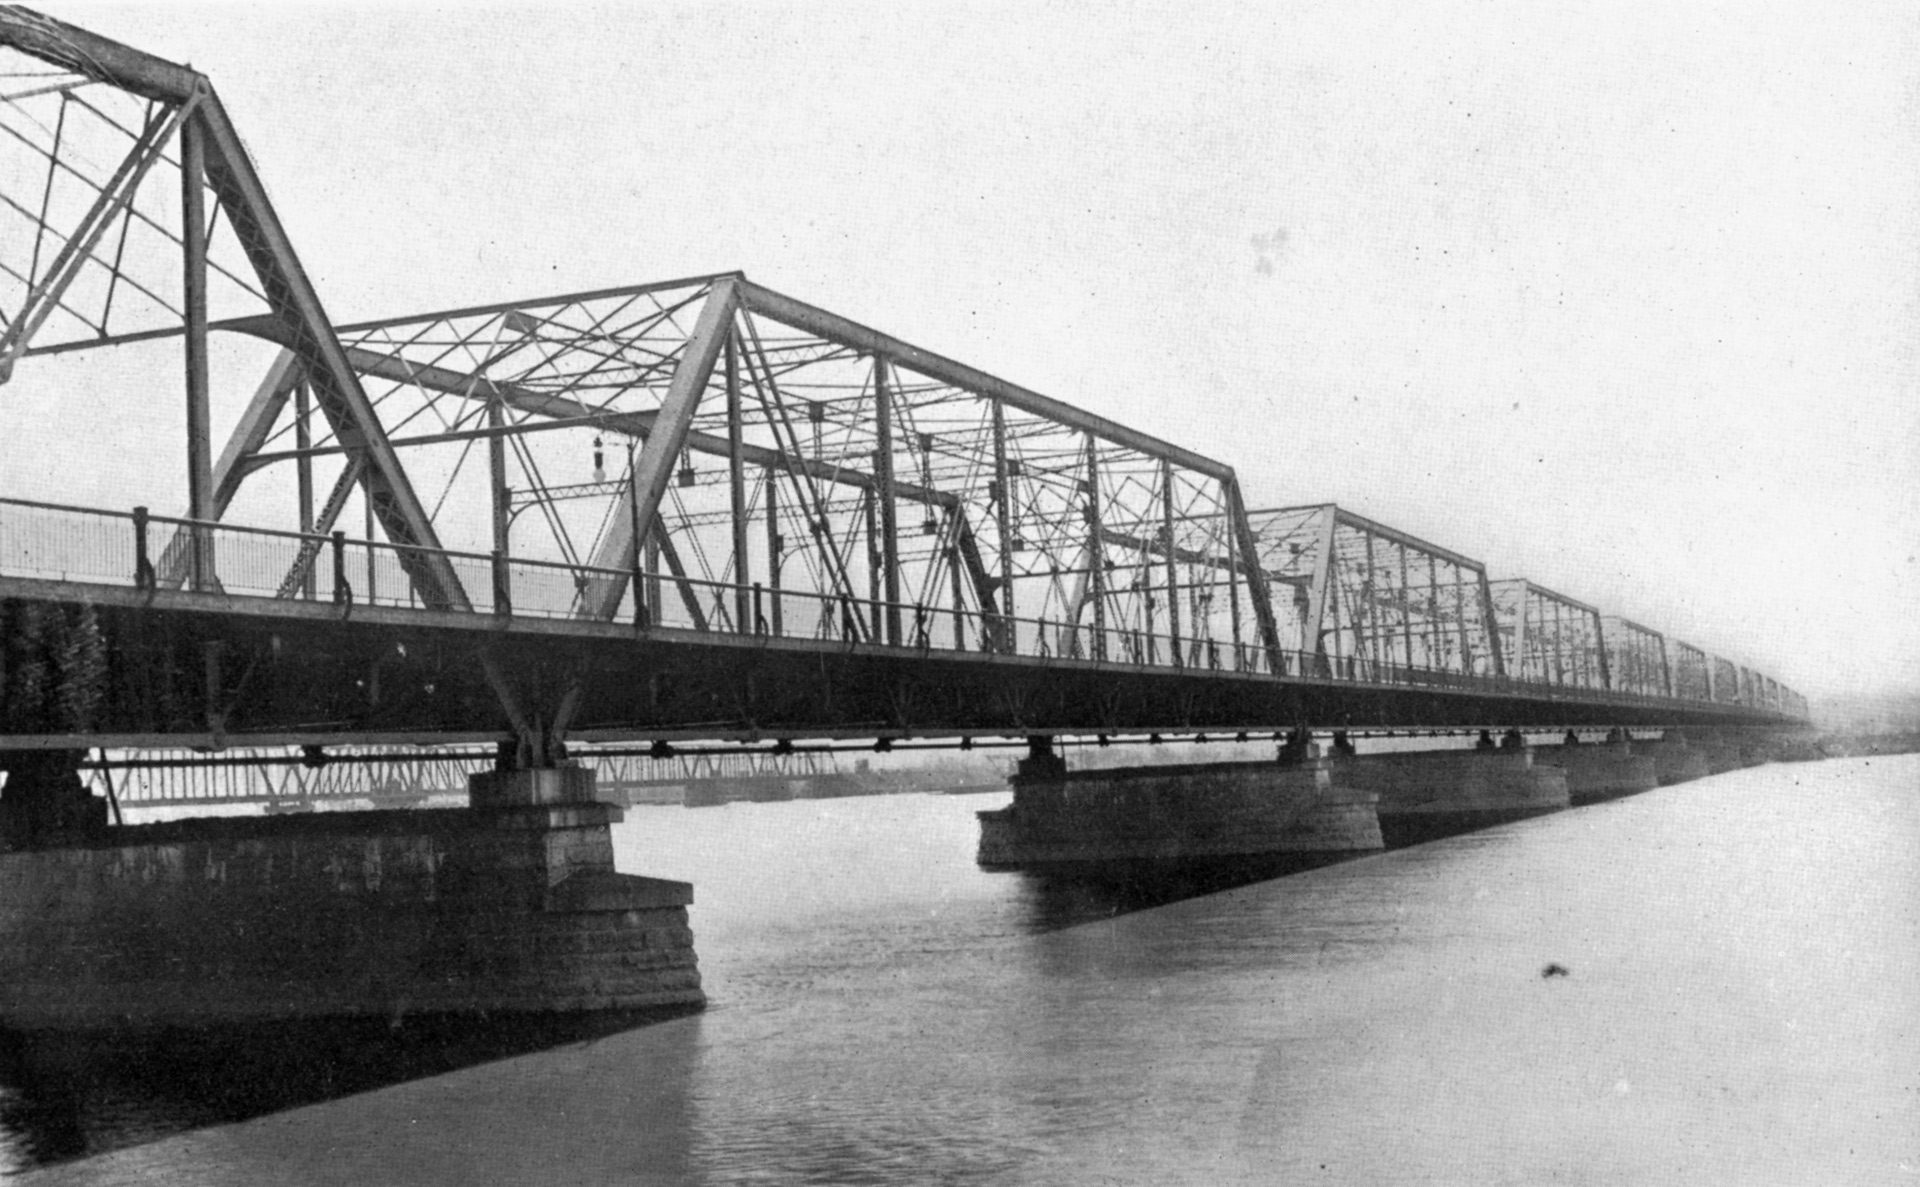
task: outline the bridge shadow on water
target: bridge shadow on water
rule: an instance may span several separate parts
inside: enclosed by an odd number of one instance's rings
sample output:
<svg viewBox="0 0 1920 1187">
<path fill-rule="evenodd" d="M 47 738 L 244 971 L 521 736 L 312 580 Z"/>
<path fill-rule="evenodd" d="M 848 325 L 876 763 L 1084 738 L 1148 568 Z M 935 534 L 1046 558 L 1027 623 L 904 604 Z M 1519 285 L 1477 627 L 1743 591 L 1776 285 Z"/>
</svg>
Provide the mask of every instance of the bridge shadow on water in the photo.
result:
<svg viewBox="0 0 1920 1187">
<path fill-rule="evenodd" d="M 415 1017 L 396 1023 L 381 1018 L 158 1030 L 138 1033 L 0 1030 L 0 1143 L 11 1147 L 15 1171 L 85 1157 L 212 1125 L 235 1122 L 499 1060 L 599 1038 L 695 1012 L 691 1007 L 670 1008 L 579 1017 L 549 1016 L 510 1018 Z"/>
<path fill-rule="evenodd" d="M 1017 873 L 1024 883 L 1025 924 L 1033 933 L 1058 930 L 1258 883 L 1354 859 L 1365 854 L 1344 852 L 1327 854 L 1269 854 L 1200 859 L 1139 860 L 1073 863 L 1042 871 L 1024 870 Z"/>
</svg>

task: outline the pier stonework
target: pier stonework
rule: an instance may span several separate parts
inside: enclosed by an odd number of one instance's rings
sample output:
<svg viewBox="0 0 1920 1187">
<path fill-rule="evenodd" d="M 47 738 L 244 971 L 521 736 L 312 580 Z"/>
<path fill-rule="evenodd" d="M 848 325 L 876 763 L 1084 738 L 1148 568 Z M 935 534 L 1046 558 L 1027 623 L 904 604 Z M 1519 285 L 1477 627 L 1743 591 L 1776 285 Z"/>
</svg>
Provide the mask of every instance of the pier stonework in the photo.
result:
<svg viewBox="0 0 1920 1187">
<path fill-rule="evenodd" d="M 1659 784 L 1666 786 L 1706 777 L 1716 772 L 1711 765 L 1707 751 L 1692 745 L 1681 731 L 1668 731 L 1662 739 L 1645 741 L 1637 740 L 1631 743 L 1632 753 L 1654 759 Z"/>
<path fill-rule="evenodd" d="M 1382 839 L 1392 848 L 1565 809 L 1571 804 L 1566 773 L 1558 767 L 1534 764 L 1532 752 L 1524 749 L 1407 752 L 1344 756 L 1329 762 L 1334 785 L 1376 794 Z"/>
<path fill-rule="evenodd" d="M 82 840 L 0 854 L 0 931 L 9 941 L 0 962 L 0 1022 L 17 1027 L 166 1026 L 329 1018 L 572 1013 L 693 1009 L 704 1003 L 688 919 L 690 885 L 615 872 L 610 832 L 618 807 L 561 800 L 442 810 L 401 810 L 195 819 L 101 830 Z M 591 772 L 557 777 L 570 794 L 591 790 Z"/>
<path fill-rule="evenodd" d="M 1364 853 L 1383 848 L 1371 794 L 1333 785 L 1324 763 L 1228 762 L 1067 772 L 1057 759 L 1039 764 L 1030 758 L 1010 781 L 1015 798 L 1008 808 L 977 813 L 982 827 L 978 863 L 989 868 L 1024 868 L 1110 862 L 1172 862 L 1257 856 Z"/>
<path fill-rule="evenodd" d="M 1575 807 L 1657 788 L 1660 782 L 1655 759 L 1634 753 L 1629 742 L 1623 741 L 1590 744 L 1537 746 L 1533 748 L 1535 764 L 1558 767 L 1565 772 L 1570 802 Z"/>
</svg>

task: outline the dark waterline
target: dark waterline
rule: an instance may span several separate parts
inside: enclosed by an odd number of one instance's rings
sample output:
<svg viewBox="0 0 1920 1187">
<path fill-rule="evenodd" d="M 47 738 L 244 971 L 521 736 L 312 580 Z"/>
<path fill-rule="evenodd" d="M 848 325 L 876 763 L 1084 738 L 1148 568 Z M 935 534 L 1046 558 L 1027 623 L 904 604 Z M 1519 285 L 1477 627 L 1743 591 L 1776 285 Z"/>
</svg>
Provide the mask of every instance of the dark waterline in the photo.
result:
<svg viewBox="0 0 1920 1187">
<path fill-rule="evenodd" d="M 1845 1182 L 1901 1179 L 1920 1163 L 1920 1041 L 1911 1025 L 1920 996 L 1920 757 L 1769 766 L 1157 907 L 1133 885 L 1061 884 L 972 867 L 972 812 L 999 799 L 918 797 L 735 806 L 707 813 L 636 808 L 616 834 L 623 868 L 696 882 L 694 921 L 713 1009 L 702 1015 L 511 1058 L 232 1126 L 207 1129 L 38 1172 L 51 1182 L 588 1182 L 689 1183 Z"/>
</svg>

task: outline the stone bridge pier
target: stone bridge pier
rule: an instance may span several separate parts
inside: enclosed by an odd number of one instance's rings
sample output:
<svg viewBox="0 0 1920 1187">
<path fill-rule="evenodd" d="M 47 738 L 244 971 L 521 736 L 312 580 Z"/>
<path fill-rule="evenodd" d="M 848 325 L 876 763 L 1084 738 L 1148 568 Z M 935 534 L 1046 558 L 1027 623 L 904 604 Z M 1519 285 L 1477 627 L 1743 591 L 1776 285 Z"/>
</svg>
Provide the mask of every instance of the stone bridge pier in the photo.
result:
<svg viewBox="0 0 1920 1187">
<path fill-rule="evenodd" d="M 1634 753 L 1633 744 L 1622 734 L 1599 743 L 1582 743 L 1570 732 L 1567 741 L 1557 745 L 1543 745 L 1532 747 L 1536 763 L 1560 768 L 1566 775 L 1570 804 L 1577 807 L 1654 789 L 1661 784 L 1655 758 Z"/>
<path fill-rule="evenodd" d="M 1152 866 L 1258 857 L 1335 857 L 1378 851 L 1382 846 L 1373 793 L 1335 784 L 1325 759 L 1289 755 L 1287 760 L 1140 766 L 1072 771 L 1054 750 L 1052 737 L 1034 737 L 1011 782 L 1015 799 L 1007 808 L 980 812 L 979 865 L 990 868 L 1054 869 L 1136 863 Z"/>
<path fill-rule="evenodd" d="M 1357 754 L 1337 758 L 1330 766 L 1334 784 L 1376 795 L 1382 838 L 1389 847 L 1400 847 L 1560 810 L 1570 806 L 1568 773 L 1558 766 L 1536 762 L 1534 752 L 1512 734 L 1499 746 L 1483 733 L 1481 749 Z"/>
<path fill-rule="evenodd" d="M 88 798 L 76 774 L 79 752 L 13 751 L 0 756 L 8 781 L 0 793 L 0 891 L 0 1021 L 20 1029 L 199 1026 L 329 1019 L 682 1012 L 704 1004 L 689 923 L 690 885 L 616 872 L 610 830 L 621 809 L 593 801 L 593 772 L 575 765 L 491 771 L 473 777 L 470 807 L 199 818 L 139 825 L 108 824 L 106 803 Z"/>
</svg>

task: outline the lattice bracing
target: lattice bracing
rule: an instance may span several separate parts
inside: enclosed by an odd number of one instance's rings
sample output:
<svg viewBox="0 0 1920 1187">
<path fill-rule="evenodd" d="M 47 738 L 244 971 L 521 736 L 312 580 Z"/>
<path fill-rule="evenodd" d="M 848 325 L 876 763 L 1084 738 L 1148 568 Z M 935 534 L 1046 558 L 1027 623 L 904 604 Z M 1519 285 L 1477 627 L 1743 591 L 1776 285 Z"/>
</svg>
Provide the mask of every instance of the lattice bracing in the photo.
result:
<svg viewBox="0 0 1920 1187">
<path fill-rule="evenodd" d="M 1711 698 L 1718 703 L 1736 704 L 1740 702 L 1739 669 L 1732 661 L 1720 657 L 1710 656 L 1711 688 Z"/>
<path fill-rule="evenodd" d="M 675 626 L 919 645 L 942 645 L 1238 669 L 1267 664 L 1260 578 L 1243 561 L 1231 470 L 728 275 L 342 326 L 341 346 L 431 508 L 436 533 L 451 545 L 573 566 L 583 579 L 568 595 L 582 617 L 617 617 L 635 610 L 630 588 L 599 573 L 637 571 L 650 620 Z M 310 424 L 298 375 L 265 378 L 217 477 L 229 498 L 248 474 L 291 463 L 300 469 L 301 530 L 324 533 L 352 509 L 350 456 L 325 425 Z M 313 504 L 331 479 L 335 497 Z"/>
<path fill-rule="evenodd" d="M 186 190 L 186 170 L 205 150 L 185 143 L 206 96 L 191 90 L 177 97 L 134 93 L 72 66 L 55 64 L 0 42 L 0 260 L 0 380 L 10 375 L 18 357 L 151 332 L 180 333 L 187 322 L 188 205 L 197 206 L 200 220 L 195 242 L 205 255 L 205 305 L 209 319 L 265 313 L 270 307 L 263 284 L 237 235 L 219 168 L 197 167 L 191 195 Z M 62 40 L 61 26 L 27 15 L 31 24 L 50 40 Z"/>
<path fill-rule="evenodd" d="M 193 71 L 16 6 L 0 7 L 1 133 L 7 164 L 0 165 L 4 213 L 22 232 L 0 237 L 0 328 L 0 381 L 27 355 L 172 338 L 180 341 L 186 406 L 188 515 L 203 522 L 221 518 L 225 501 L 217 492 L 211 446 L 209 332 L 217 316 L 239 315 L 285 345 L 292 362 L 274 381 L 297 374 L 350 454 L 371 511 L 390 540 L 408 546 L 437 547 L 431 525 L 342 351 L 235 129 L 209 81 Z M 469 606 L 459 578 L 430 552 L 410 547 L 398 555 L 409 580 L 430 606 Z M 172 546 L 168 579 L 217 588 L 216 561 L 205 534 L 195 531 Z"/>
<path fill-rule="evenodd" d="M 1275 614 L 1289 645 L 1312 657 L 1324 673 L 1353 672 L 1355 667 L 1415 669 L 1471 675 L 1500 675 L 1505 668 L 1494 632 L 1485 569 L 1480 563 L 1329 504 L 1254 512 L 1249 516 L 1262 566 L 1275 593 Z"/>
<path fill-rule="evenodd" d="M 1529 681 L 1565 687 L 1596 689 L 1609 688 L 1600 612 L 1594 607 L 1520 579 L 1492 583 L 1493 602 L 1509 673 Z"/>
<path fill-rule="evenodd" d="M 1661 633 L 1627 619 L 1609 616 L 1603 618 L 1606 665 L 1612 688 L 1645 696 L 1678 696 L 1672 681 L 1666 639 Z"/>
</svg>

